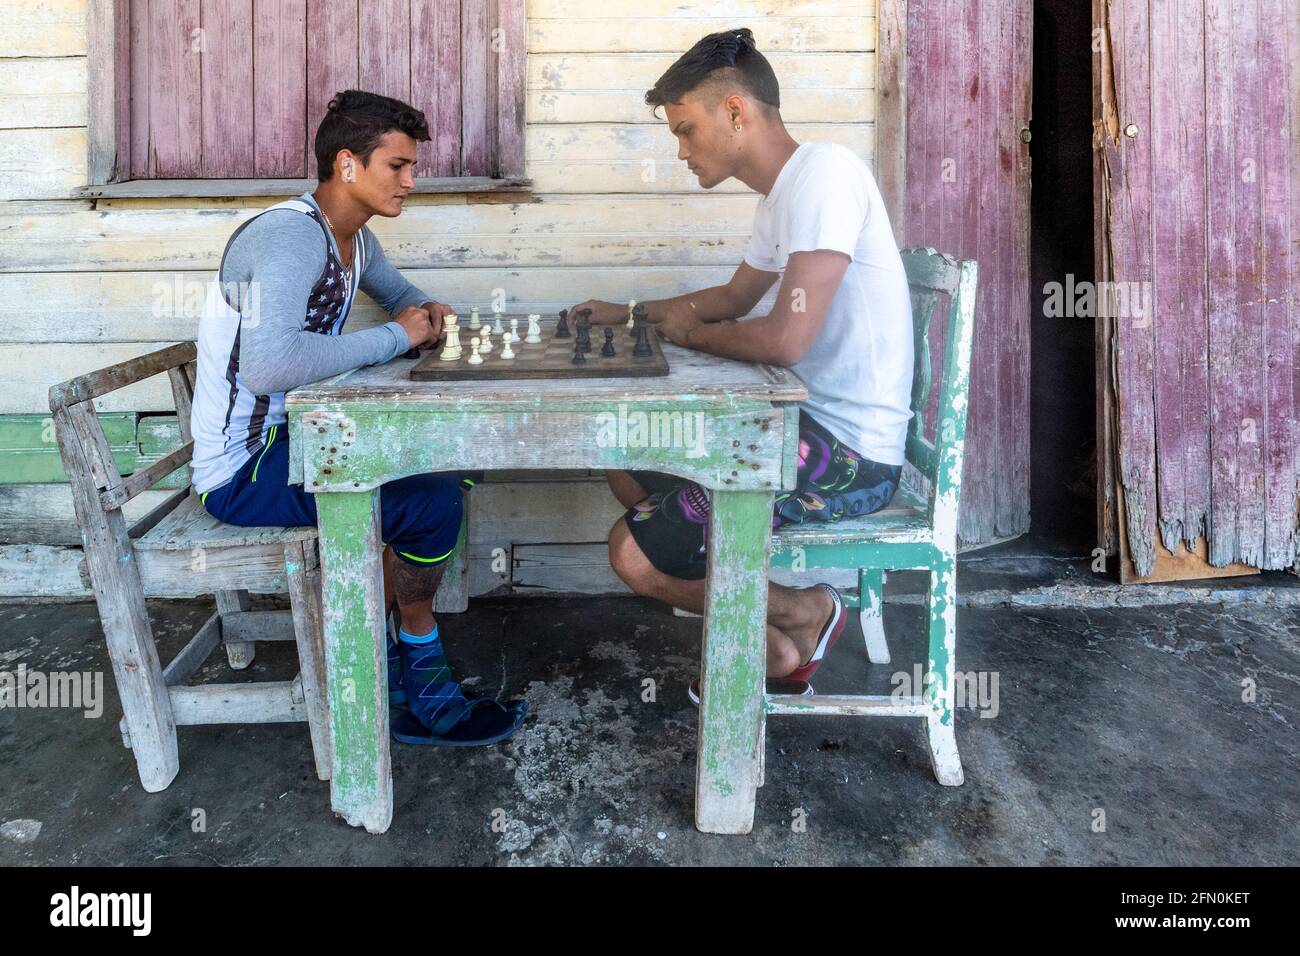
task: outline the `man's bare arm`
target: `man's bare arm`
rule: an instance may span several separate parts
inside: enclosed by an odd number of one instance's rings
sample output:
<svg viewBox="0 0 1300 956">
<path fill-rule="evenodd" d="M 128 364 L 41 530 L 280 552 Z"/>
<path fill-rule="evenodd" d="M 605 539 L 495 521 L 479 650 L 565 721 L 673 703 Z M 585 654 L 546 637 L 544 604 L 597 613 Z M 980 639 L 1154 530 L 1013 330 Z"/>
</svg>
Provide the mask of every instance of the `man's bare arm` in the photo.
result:
<svg viewBox="0 0 1300 956">
<path fill-rule="evenodd" d="M 727 283 L 672 298 L 642 302 L 649 320 L 657 323 L 676 306 L 691 308 L 692 303 L 696 314 L 704 321 L 715 321 L 746 316 L 778 278 L 778 274 L 757 270 L 743 262 Z M 586 309 L 591 309 L 591 321 L 595 324 L 609 324 L 627 320 L 627 304 L 589 300 L 572 307 L 574 313 Z"/>
<path fill-rule="evenodd" d="M 779 366 L 792 366 L 804 357 L 814 342 L 850 262 L 849 256 L 826 249 L 792 254 L 773 309 L 769 314 L 743 322 L 725 325 L 705 322 L 679 297 L 664 309 L 656 324 L 661 333 L 677 344 L 724 357 Z"/>
</svg>

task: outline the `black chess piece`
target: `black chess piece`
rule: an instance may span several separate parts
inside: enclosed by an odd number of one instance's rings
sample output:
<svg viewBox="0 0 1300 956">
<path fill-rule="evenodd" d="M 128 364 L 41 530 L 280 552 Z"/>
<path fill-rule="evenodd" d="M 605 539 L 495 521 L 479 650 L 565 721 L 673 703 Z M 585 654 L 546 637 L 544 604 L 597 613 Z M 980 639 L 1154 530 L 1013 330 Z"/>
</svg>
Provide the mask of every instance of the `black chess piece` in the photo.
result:
<svg viewBox="0 0 1300 956">
<path fill-rule="evenodd" d="M 580 349 L 585 353 L 590 352 L 592 348 L 590 334 L 590 323 L 585 319 L 580 319 L 578 323 L 578 333 L 576 343 L 576 347 Z"/>
<path fill-rule="evenodd" d="M 581 332 L 575 342 L 574 352 L 571 360 L 572 364 L 585 364 L 587 361 L 582 344 Z"/>
<path fill-rule="evenodd" d="M 633 356 L 638 357 L 647 357 L 652 355 L 653 351 L 650 345 L 649 339 L 650 331 L 648 322 L 643 321 L 637 323 L 637 333 L 636 344 L 633 350 Z"/>
<path fill-rule="evenodd" d="M 637 328 L 649 321 L 644 306 L 638 304 L 632 308 L 632 325 L 628 327 L 628 333 L 629 337 L 636 338 L 638 334 Z"/>
<path fill-rule="evenodd" d="M 568 309 L 564 309 L 559 312 L 559 321 L 556 327 L 554 334 L 556 338 L 568 338 L 571 334 L 567 323 L 568 313 Z"/>
<path fill-rule="evenodd" d="M 601 355 L 608 357 L 614 357 L 616 352 L 613 341 L 613 337 L 614 333 L 612 328 L 607 326 L 604 330 L 604 344 L 601 350 Z"/>
</svg>

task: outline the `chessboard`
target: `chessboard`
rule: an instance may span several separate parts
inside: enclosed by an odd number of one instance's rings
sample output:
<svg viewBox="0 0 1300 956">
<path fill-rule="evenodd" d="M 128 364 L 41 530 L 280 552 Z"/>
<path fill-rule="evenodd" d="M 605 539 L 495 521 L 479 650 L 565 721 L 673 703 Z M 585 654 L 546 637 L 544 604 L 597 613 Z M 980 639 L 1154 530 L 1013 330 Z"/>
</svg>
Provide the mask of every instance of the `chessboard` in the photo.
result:
<svg viewBox="0 0 1300 956">
<path fill-rule="evenodd" d="M 417 381 L 593 378 L 664 376 L 670 371 L 658 335 L 641 316 L 637 320 L 638 330 L 624 325 L 592 326 L 561 313 L 561 317 L 540 317 L 538 322 L 540 343 L 530 344 L 524 341 L 527 331 L 527 316 L 501 315 L 503 334 L 492 333 L 489 337 L 492 349 L 485 354 L 480 351 L 481 363 L 471 364 L 469 360 L 474 353 L 472 338 L 483 338 L 483 328 L 493 328 L 498 315 L 481 317 L 479 330 L 472 327 L 472 320 L 460 315 L 457 322 L 460 356 L 454 359 L 442 358 L 448 343 L 446 337 L 438 348 L 424 354 L 411 370 L 410 379 Z M 519 341 L 511 341 L 514 358 L 502 358 L 504 335 L 511 331 L 511 319 L 517 319 Z M 583 334 L 585 324 L 588 341 L 580 362 L 574 362 L 576 346 Z M 638 333 L 649 351 L 649 355 L 635 355 Z"/>
</svg>

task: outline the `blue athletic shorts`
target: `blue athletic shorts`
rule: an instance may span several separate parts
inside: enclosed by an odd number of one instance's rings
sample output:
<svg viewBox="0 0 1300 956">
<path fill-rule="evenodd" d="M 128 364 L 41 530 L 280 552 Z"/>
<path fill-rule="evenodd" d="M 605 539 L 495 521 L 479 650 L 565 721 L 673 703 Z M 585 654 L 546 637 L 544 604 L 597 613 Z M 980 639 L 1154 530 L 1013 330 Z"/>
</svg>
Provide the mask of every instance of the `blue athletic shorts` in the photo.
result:
<svg viewBox="0 0 1300 956">
<path fill-rule="evenodd" d="M 472 486 L 477 476 L 466 473 L 433 473 L 410 476 L 380 486 L 381 537 L 403 561 L 418 566 L 435 565 L 449 558 L 455 549 L 462 520 L 463 490 Z M 229 482 L 201 496 L 206 510 L 220 521 L 239 526 L 317 526 L 316 496 L 306 492 L 301 484 L 288 485 L 289 441 L 281 426 L 273 426 L 263 449 L 251 458 Z"/>
</svg>

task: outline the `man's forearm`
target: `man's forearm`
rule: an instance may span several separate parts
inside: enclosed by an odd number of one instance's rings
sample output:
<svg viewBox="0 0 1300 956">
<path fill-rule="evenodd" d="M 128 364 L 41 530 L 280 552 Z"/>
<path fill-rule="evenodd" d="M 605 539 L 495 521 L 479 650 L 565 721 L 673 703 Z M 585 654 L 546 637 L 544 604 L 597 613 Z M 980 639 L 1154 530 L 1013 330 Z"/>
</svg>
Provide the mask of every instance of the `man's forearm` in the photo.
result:
<svg viewBox="0 0 1300 956">
<path fill-rule="evenodd" d="M 699 325 L 691 331 L 687 347 L 729 359 L 775 365 L 783 365 L 779 351 L 779 338 L 774 332 L 772 317 L 768 315 L 746 321 L 724 325 L 709 323 Z"/>
<path fill-rule="evenodd" d="M 711 322 L 740 317 L 727 285 L 722 285 L 708 288 L 668 299 L 653 300 L 642 303 L 646 309 L 647 316 L 652 323 L 662 318 L 667 309 L 676 304 L 693 304 L 695 313 L 702 321 Z"/>
</svg>

